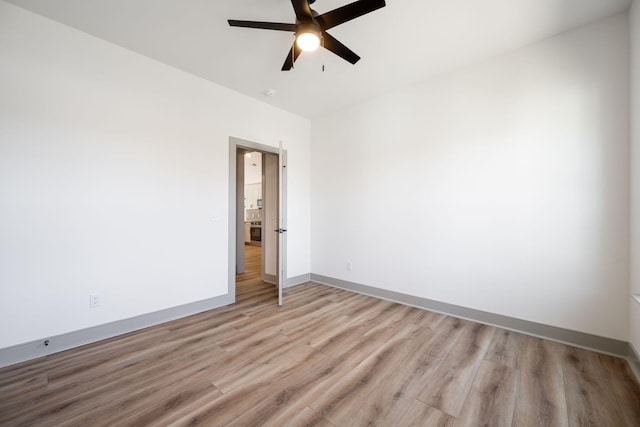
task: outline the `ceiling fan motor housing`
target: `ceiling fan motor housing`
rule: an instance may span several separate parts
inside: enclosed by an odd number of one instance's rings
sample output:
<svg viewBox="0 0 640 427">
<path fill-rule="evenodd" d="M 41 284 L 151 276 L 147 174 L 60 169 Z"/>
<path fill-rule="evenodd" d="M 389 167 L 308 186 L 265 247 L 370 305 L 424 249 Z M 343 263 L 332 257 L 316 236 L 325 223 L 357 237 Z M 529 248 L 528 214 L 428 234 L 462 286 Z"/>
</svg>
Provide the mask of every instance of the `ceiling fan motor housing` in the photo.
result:
<svg viewBox="0 0 640 427">
<path fill-rule="evenodd" d="M 322 30 L 318 24 L 314 21 L 306 21 L 308 22 L 303 22 L 298 25 L 296 33 L 296 37 L 302 34 L 310 33 L 316 35 L 320 39 L 322 35 Z"/>
</svg>

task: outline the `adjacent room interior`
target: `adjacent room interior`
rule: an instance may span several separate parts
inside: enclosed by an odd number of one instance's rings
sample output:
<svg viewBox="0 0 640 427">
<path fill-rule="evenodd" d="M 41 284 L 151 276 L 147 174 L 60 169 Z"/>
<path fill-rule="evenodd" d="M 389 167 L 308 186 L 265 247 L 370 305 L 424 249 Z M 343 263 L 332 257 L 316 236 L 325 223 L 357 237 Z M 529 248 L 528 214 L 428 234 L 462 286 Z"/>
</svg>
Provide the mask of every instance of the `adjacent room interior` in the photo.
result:
<svg viewBox="0 0 640 427">
<path fill-rule="evenodd" d="M 640 425 L 640 4 L 634 0 L 544 0 L 431 2 L 366 0 L 373 10 L 339 26 L 328 13 L 350 2 L 333 0 L 309 1 L 309 13 L 298 0 L 199 2 L 0 0 L 0 424 L 185 425 L 197 421 L 210 425 L 526 425 Z M 313 25 L 322 38 L 318 51 L 301 53 L 290 30 L 315 9 L 326 17 Z M 281 23 L 276 31 L 265 31 L 239 20 Z"/>
</svg>

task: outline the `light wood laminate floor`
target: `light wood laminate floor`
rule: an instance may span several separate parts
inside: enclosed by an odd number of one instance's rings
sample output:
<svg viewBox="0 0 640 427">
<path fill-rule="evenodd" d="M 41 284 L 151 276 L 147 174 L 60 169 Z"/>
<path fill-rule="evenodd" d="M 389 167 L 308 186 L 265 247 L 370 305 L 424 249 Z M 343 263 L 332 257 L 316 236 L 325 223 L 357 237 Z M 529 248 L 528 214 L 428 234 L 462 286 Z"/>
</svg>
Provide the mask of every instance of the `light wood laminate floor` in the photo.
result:
<svg viewBox="0 0 640 427">
<path fill-rule="evenodd" d="M 259 280 L 259 248 L 247 247 L 248 272 L 238 277 L 236 304 L 0 370 L 0 425 L 77 426 L 209 425 L 250 426 L 477 426 L 640 426 L 640 389 L 624 360 L 455 318 L 312 283 L 285 290 L 285 306 L 278 308 L 276 288 Z"/>
</svg>

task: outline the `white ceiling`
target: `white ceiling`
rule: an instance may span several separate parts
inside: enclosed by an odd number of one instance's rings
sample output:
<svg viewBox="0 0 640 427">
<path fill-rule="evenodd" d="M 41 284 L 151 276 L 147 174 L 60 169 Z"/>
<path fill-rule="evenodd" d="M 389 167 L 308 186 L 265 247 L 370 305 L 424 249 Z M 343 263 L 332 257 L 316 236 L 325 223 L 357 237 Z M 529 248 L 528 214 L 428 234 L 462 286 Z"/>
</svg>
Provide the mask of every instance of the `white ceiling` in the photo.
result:
<svg viewBox="0 0 640 427">
<path fill-rule="evenodd" d="M 47 17 L 291 112 L 310 118 L 380 94 L 398 87 L 418 82 L 440 73 L 527 45 L 575 27 L 627 10 L 632 0 L 387 0 L 386 7 L 328 31 L 363 58 L 354 66 L 328 52 L 324 56 L 326 71 L 322 73 L 323 54 L 319 51 L 302 54 L 292 72 L 279 71 L 294 38 L 286 32 L 228 27 L 227 18 L 294 23 L 295 18 L 290 0 L 6 0 L 12 3 Z M 317 0 L 313 8 L 321 14 L 353 0 Z M 266 88 L 277 89 L 276 97 L 265 96 Z"/>
</svg>

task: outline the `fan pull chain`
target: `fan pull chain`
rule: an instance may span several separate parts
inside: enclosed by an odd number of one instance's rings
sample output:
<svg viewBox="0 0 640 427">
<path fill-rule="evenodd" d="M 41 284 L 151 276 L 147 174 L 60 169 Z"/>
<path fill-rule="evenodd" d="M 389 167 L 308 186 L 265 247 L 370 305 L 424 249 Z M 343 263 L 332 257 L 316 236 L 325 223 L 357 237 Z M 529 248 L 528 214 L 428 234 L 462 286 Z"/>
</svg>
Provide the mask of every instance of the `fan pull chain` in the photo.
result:
<svg viewBox="0 0 640 427">
<path fill-rule="evenodd" d="M 325 49 L 324 42 L 324 38 L 322 35 L 321 39 L 322 49 L 322 72 L 325 72 Z"/>
</svg>

